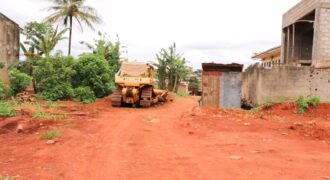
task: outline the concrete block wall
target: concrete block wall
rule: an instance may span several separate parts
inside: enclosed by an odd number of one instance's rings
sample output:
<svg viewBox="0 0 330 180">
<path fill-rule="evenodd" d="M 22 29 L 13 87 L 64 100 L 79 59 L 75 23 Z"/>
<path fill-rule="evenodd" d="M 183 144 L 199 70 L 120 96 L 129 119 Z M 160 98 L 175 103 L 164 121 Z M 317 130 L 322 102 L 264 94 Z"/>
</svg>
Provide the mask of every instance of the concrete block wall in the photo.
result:
<svg viewBox="0 0 330 180">
<path fill-rule="evenodd" d="M 19 35 L 20 31 L 19 26 L 0 13 L 0 60 L 5 62 L 6 67 L 4 69 L 0 70 L 0 77 L 3 81 L 8 82 L 8 78 L 6 69 L 12 64 L 18 61 L 19 57 Z"/>
<path fill-rule="evenodd" d="M 319 6 L 319 3 L 323 0 L 301 0 L 300 2 L 283 15 L 283 22 L 282 26 L 283 28 L 288 26 L 292 24 L 297 20 L 301 18 L 310 12 L 311 12 Z M 323 1 L 328 1 L 326 0 L 325 0 Z"/>
<path fill-rule="evenodd" d="M 306 97 L 311 96 L 316 96 L 320 97 L 322 102 L 330 102 L 330 69 L 315 69 L 311 67 L 282 66 L 271 69 L 265 69 L 259 66 L 255 66 L 243 72 L 242 91 L 242 97 L 253 102 L 254 104 L 258 105 L 264 103 L 267 99 L 278 100 L 293 100 L 302 95 Z"/>
<path fill-rule="evenodd" d="M 315 27 L 314 46 L 314 50 L 313 61 L 314 59 L 313 65 L 317 67 L 330 67 L 330 8 L 319 8 L 316 14 L 316 22 Z"/>
</svg>

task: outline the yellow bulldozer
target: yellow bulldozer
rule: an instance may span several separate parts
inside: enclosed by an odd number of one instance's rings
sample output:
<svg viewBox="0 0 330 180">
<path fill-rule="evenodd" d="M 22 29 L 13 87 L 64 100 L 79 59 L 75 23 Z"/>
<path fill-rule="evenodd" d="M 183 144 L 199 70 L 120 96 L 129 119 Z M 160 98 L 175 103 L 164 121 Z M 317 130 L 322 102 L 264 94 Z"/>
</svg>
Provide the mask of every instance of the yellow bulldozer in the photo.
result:
<svg viewBox="0 0 330 180">
<path fill-rule="evenodd" d="M 112 106 L 117 107 L 127 104 L 131 105 L 134 107 L 140 106 L 143 107 L 149 107 L 154 104 L 160 102 L 165 102 L 167 97 L 168 92 L 164 90 L 160 90 L 154 89 L 154 67 L 151 65 L 146 63 L 132 62 L 123 62 L 119 71 L 115 77 L 115 82 L 116 88 L 112 95 Z"/>
</svg>

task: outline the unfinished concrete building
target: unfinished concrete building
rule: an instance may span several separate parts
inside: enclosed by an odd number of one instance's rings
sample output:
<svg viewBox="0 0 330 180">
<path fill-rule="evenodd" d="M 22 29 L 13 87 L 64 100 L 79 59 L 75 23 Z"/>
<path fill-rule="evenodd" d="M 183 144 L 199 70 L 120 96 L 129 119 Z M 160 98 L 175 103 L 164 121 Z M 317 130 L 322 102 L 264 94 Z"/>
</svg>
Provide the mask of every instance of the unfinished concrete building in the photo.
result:
<svg viewBox="0 0 330 180">
<path fill-rule="evenodd" d="M 325 68 L 330 67 L 330 0 L 303 0 L 293 7 L 293 8 L 283 15 L 282 36 L 282 53 L 281 57 L 282 63 L 287 64 L 295 64 L 305 66 L 311 66 L 318 68 Z"/>
<path fill-rule="evenodd" d="M 5 63 L 5 67 L 1 70 L 0 71 L 0 79 L 6 82 L 8 82 L 7 69 L 10 65 L 18 61 L 19 59 L 19 41 L 20 29 L 19 25 L 1 13 L 0 14 L 0 61 L 4 62 Z"/>
<path fill-rule="evenodd" d="M 281 54 L 281 62 L 279 66 L 275 66 L 271 68 L 267 68 L 257 65 L 252 66 L 243 73 L 242 92 L 242 98 L 249 100 L 258 105 L 264 102 L 268 99 L 279 100 L 293 100 L 302 95 L 306 97 L 313 96 L 317 96 L 324 102 L 330 102 L 330 13 L 330 0 L 303 0 L 283 15 Z"/>
</svg>

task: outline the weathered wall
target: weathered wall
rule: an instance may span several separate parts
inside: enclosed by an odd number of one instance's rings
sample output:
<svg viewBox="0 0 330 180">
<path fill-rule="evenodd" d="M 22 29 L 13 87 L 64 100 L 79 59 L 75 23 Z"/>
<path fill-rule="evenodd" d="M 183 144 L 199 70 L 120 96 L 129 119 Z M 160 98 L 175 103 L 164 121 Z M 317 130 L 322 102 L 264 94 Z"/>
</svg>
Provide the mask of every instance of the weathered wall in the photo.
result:
<svg viewBox="0 0 330 180">
<path fill-rule="evenodd" d="M 283 28 L 288 26 L 291 24 L 292 24 L 302 17 L 316 9 L 321 8 L 330 8 L 330 0 L 301 0 L 298 4 L 293 7 L 283 15 L 283 21 L 282 26 Z"/>
<path fill-rule="evenodd" d="M 313 61 L 314 59 L 313 65 L 317 67 L 330 67 L 330 7 L 328 8 L 319 8 L 316 13 L 315 35 L 314 38 L 314 48 Z"/>
<path fill-rule="evenodd" d="M 0 78 L 6 82 L 8 82 L 7 72 L 6 69 L 12 64 L 18 61 L 19 57 L 19 32 L 20 30 L 18 25 L 11 21 L 0 13 L 0 60 L 5 62 L 6 66 L 4 69 L 0 70 Z"/>
<path fill-rule="evenodd" d="M 242 73 L 240 72 L 223 72 L 221 76 L 220 83 L 220 108 L 240 108 L 241 106 L 241 87 Z"/>
<path fill-rule="evenodd" d="M 202 105 L 205 107 L 209 107 L 218 108 L 220 103 L 220 82 L 221 72 L 217 71 L 203 71 L 202 76 Z"/>
<path fill-rule="evenodd" d="M 242 98 L 250 100 L 255 104 L 259 104 L 263 103 L 267 99 L 279 100 L 296 99 L 299 95 L 310 96 L 316 96 L 320 97 L 322 102 L 330 102 L 330 69 L 316 69 L 309 67 L 280 66 L 272 69 L 265 69 L 259 66 L 255 66 L 248 69 L 243 73 L 242 88 Z"/>
<path fill-rule="evenodd" d="M 202 97 L 202 105 L 207 107 L 222 108 L 241 108 L 241 90 L 242 72 L 230 72 L 232 71 L 227 72 L 213 71 L 204 71 L 202 78 L 202 86 L 203 90 Z"/>
</svg>

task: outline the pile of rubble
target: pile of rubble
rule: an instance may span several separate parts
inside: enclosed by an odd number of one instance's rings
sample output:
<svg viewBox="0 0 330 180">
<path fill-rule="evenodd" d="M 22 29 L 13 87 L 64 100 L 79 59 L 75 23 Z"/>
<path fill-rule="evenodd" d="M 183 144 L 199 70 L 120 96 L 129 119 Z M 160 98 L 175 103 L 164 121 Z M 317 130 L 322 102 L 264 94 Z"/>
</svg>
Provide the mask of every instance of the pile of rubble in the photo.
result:
<svg viewBox="0 0 330 180">
<path fill-rule="evenodd" d="M 19 92 L 16 96 L 15 100 L 19 103 L 31 102 L 35 102 L 35 97 L 34 97 L 35 95 L 30 93 L 26 91 L 20 93 Z"/>
</svg>

